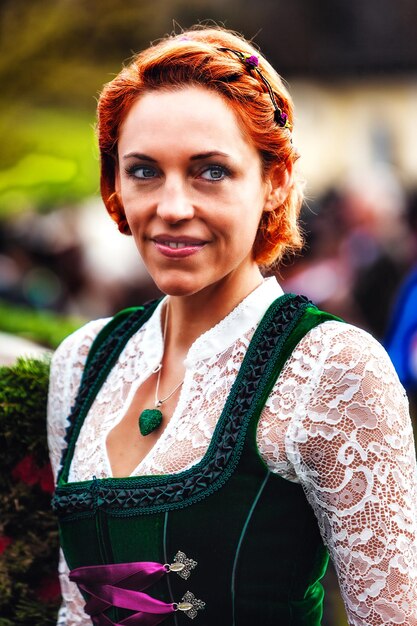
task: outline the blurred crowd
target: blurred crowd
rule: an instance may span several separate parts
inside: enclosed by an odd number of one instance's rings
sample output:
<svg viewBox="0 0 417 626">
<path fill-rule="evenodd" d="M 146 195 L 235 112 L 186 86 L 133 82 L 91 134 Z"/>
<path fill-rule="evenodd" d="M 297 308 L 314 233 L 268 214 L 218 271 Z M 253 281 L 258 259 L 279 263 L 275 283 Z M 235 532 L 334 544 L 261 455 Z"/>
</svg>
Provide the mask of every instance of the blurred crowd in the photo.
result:
<svg viewBox="0 0 417 626">
<path fill-rule="evenodd" d="M 132 239 L 122 236 L 108 216 L 100 199 L 92 198 L 79 206 L 61 208 L 51 213 L 40 214 L 35 211 L 27 212 L 7 221 L 0 222 L 0 299 L 16 305 L 74 315 L 87 319 L 111 315 L 121 308 L 145 301 L 158 294 L 137 254 Z"/>
<path fill-rule="evenodd" d="M 306 235 L 306 251 L 301 258 L 283 268 L 283 282 L 286 290 L 305 294 L 321 307 L 367 330 L 383 343 L 408 394 L 412 418 L 417 430 L 417 190 L 406 192 L 390 168 L 380 165 L 368 178 L 354 177 L 337 188 L 331 189 L 317 201 L 310 203 L 303 213 Z"/>
<path fill-rule="evenodd" d="M 304 293 L 323 308 L 369 331 L 380 340 L 385 336 L 392 312 L 393 305 L 401 283 L 417 261 L 417 190 L 406 192 L 390 168 L 381 163 L 365 176 L 356 175 L 344 181 L 339 187 L 330 189 L 319 199 L 309 201 L 302 214 L 306 236 L 306 246 L 301 257 L 284 268 L 282 273 L 286 290 Z"/>
<path fill-rule="evenodd" d="M 296 258 L 286 259 L 275 271 L 285 290 L 305 294 L 321 307 L 368 330 L 379 339 L 385 337 L 396 295 L 402 282 L 417 262 L 417 191 L 405 192 L 390 169 L 382 166 L 364 179 L 358 176 L 328 191 L 320 197 L 306 200 L 301 216 L 306 242 L 303 252 Z M 69 207 L 45 214 L 29 212 L 0 223 L 0 299 L 14 304 L 78 315 L 87 318 L 111 315 L 120 308 L 137 304 L 158 295 L 136 251 L 132 238 L 122 236 L 108 216 L 100 200 L 94 198 L 77 207 Z"/>
</svg>

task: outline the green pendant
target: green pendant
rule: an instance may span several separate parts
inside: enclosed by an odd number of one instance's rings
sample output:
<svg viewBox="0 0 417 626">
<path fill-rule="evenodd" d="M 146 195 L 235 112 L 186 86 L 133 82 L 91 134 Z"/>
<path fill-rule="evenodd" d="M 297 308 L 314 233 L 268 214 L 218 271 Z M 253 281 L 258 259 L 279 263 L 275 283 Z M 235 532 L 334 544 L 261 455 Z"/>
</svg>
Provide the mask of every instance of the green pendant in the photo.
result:
<svg viewBox="0 0 417 626">
<path fill-rule="evenodd" d="M 139 415 L 139 427 L 140 433 L 144 436 L 148 435 L 159 427 L 162 421 L 162 412 L 157 409 L 146 409 Z"/>
</svg>

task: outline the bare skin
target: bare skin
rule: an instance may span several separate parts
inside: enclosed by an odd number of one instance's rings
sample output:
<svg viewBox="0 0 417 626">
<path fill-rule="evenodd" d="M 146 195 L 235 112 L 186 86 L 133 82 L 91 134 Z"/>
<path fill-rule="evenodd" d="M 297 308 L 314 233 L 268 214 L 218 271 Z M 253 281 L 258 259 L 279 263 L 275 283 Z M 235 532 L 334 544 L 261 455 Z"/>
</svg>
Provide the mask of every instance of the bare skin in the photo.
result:
<svg viewBox="0 0 417 626">
<path fill-rule="evenodd" d="M 179 397 L 180 389 L 163 404 L 163 422 L 159 428 L 145 437 L 140 435 L 138 427 L 138 418 L 143 409 L 154 408 L 154 397 L 157 374 L 152 374 L 138 389 L 132 402 L 123 418 L 116 427 L 112 429 L 107 438 L 107 450 L 112 470 L 113 476 L 118 477 L 129 476 L 141 461 L 153 447 L 163 432 L 173 413 Z M 183 359 L 170 363 L 167 354 L 163 360 L 164 377 L 161 376 L 160 395 L 164 398 L 184 377 L 184 368 L 182 364 Z"/>
</svg>

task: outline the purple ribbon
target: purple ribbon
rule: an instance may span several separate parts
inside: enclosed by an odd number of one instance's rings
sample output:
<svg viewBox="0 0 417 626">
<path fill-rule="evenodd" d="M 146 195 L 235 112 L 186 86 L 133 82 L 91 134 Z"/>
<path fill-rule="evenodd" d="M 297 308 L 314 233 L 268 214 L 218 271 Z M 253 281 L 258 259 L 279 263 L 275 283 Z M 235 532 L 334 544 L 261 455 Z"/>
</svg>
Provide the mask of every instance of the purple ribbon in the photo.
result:
<svg viewBox="0 0 417 626">
<path fill-rule="evenodd" d="M 142 592 L 161 578 L 167 573 L 166 567 L 160 563 L 152 562 L 134 562 L 126 563 L 79 567 L 70 572 L 69 578 L 78 585 L 80 589 L 90 595 L 85 607 L 85 612 L 90 615 L 95 626 L 155 626 L 172 614 L 177 609 L 175 604 L 162 602 Z M 116 624 L 104 615 L 104 611 L 111 607 L 132 610 L 136 612 Z"/>
</svg>

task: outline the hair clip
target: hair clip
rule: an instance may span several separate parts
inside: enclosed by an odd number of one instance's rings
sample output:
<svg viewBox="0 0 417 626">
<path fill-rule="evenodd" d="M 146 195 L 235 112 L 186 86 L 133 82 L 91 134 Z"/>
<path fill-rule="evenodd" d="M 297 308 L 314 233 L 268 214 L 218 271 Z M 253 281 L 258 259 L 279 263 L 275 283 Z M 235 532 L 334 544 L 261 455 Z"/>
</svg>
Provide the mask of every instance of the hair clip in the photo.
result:
<svg viewBox="0 0 417 626">
<path fill-rule="evenodd" d="M 291 129 L 291 125 L 288 120 L 288 115 L 282 111 L 282 109 L 278 106 L 271 86 L 268 80 L 263 75 L 259 67 L 259 60 L 257 56 L 252 54 L 247 54 L 240 51 L 224 47 L 222 47 L 218 50 L 231 52 L 235 55 L 248 67 L 249 71 L 255 71 L 259 76 L 267 88 L 271 100 L 274 108 L 274 119 L 279 127 Z"/>
<path fill-rule="evenodd" d="M 244 58 L 244 62 L 251 68 L 249 69 L 254 69 L 258 67 L 259 63 L 259 58 L 255 55 L 244 54 L 243 56 Z"/>
</svg>

